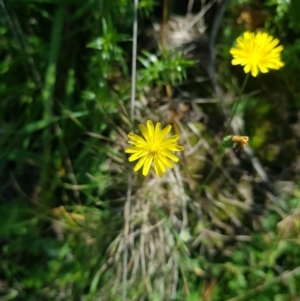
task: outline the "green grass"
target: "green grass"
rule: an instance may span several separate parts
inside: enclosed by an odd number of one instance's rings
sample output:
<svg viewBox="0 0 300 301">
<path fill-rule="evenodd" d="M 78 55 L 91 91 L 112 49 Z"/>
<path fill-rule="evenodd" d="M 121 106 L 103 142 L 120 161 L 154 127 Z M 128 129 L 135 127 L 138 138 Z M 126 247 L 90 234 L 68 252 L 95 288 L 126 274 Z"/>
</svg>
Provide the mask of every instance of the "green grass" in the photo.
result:
<svg viewBox="0 0 300 301">
<path fill-rule="evenodd" d="M 124 210 L 127 188 L 127 172 L 131 167 L 124 152 L 131 127 L 128 116 L 130 110 L 131 60 L 133 10 L 132 1 L 84 1 L 26 0 L 20 1 L 2 1 L 0 24 L 0 118 L 0 300 L 35 301 L 50 300 L 122 300 L 122 273 L 124 245 Z M 139 45 L 137 75 L 137 97 L 133 131 L 138 132 L 137 124 L 149 119 L 167 124 L 170 114 L 164 89 L 166 84 L 172 85 L 174 114 L 180 121 L 181 143 L 185 148 L 185 153 L 173 171 L 160 180 L 151 175 L 145 178 L 133 172 L 128 252 L 126 300 L 210 300 L 219 301 L 258 300 L 290 301 L 300 295 L 299 220 L 299 109 L 299 43 L 292 43 L 299 32 L 294 13 L 286 7 L 282 14 L 276 1 L 265 3 L 262 8 L 270 10 L 266 27 L 281 40 L 285 48 L 283 58 L 286 64 L 282 70 L 250 79 L 232 122 L 239 120 L 249 138 L 254 157 L 246 156 L 245 151 L 226 150 L 221 160 L 219 149 L 226 125 L 218 103 L 204 101 L 215 96 L 206 72 L 196 60 L 205 58 L 202 47 L 196 56 L 188 59 L 178 50 L 174 52 L 172 47 L 162 56 L 163 50 L 146 33 L 160 10 L 153 1 L 139 1 Z M 237 3 L 232 2 L 227 10 L 216 47 L 219 60 L 216 66 L 225 104 L 229 112 L 245 77 L 240 68 L 231 66 L 228 50 L 232 45 L 237 30 L 233 25 Z M 257 161 L 268 175 L 270 182 L 264 182 L 255 168 Z"/>
</svg>

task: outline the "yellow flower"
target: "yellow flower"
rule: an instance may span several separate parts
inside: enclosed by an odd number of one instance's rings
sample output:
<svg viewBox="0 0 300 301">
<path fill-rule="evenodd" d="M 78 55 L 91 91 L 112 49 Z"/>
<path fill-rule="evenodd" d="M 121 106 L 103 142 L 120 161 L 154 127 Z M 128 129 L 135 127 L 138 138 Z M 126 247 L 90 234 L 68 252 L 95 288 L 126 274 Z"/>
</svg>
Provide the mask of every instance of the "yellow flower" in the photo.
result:
<svg viewBox="0 0 300 301">
<path fill-rule="evenodd" d="M 242 37 L 237 38 L 237 45 L 229 50 L 233 57 L 232 64 L 245 66 L 244 69 L 245 73 L 251 72 L 251 74 L 255 77 L 258 75 L 259 71 L 263 73 L 268 73 L 269 69 L 273 69 L 277 70 L 285 65 L 281 60 L 280 56 L 280 52 L 283 50 L 283 46 L 278 46 L 279 40 L 270 35 L 266 33 L 258 32 L 257 34 L 246 31 Z"/>
<path fill-rule="evenodd" d="M 145 177 L 148 174 L 153 161 L 154 161 L 154 168 L 157 175 L 161 177 L 166 170 L 166 167 L 173 168 L 173 163 L 168 159 L 170 159 L 178 163 L 179 159 L 169 151 L 182 151 L 184 147 L 177 145 L 178 135 L 174 135 L 170 137 L 166 138 L 172 127 L 170 124 L 163 129 L 161 129 L 161 123 L 156 123 L 155 128 L 151 120 L 147 120 L 147 127 L 141 123 L 139 126 L 140 130 L 144 138 L 140 136 L 133 133 L 128 134 L 128 138 L 132 140 L 127 143 L 134 145 L 129 147 L 125 148 L 125 152 L 133 154 L 129 157 L 129 161 L 131 162 L 139 159 L 133 170 L 136 172 L 143 166 L 143 170 L 142 172 Z"/>
</svg>

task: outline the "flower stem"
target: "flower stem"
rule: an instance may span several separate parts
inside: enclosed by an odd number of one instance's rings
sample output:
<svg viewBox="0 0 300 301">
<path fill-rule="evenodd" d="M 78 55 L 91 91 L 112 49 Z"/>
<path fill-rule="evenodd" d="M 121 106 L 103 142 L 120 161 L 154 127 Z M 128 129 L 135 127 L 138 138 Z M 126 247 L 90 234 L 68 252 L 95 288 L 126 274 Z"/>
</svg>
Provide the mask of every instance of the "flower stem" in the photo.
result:
<svg viewBox="0 0 300 301">
<path fill-rule="evenodd" d="M 241 89 L 240 89 L 238 97 L 238 101 L 235 104 L 233 109 L 228 123 L 226 129 L 225 133 L 228 133 L 231 123 L 236 112 L 238 106 L 242 98 L 242 95 L 249 78 L 249 74 L 251 73 L 248 73 L 245 78 Z M 223 157 L 225 153 L 225 151 L 223 147 L 222 147 L 220 155 L 218 159 L 216 160 L 209 173 L 205 179 L 201 186 L 201 189 L 205 187 L 205 186 L 212 176 L 219 164 Z"/>
<path fill-rule="evenodd" d="M 227 133 L 229 129 L 234 116 L 236 112 L 238 106 L 242 98 L 242 95 L 245 87 L 248 81 L 250 73 L 247 73 L 247 74 L 244 80 L 241 90 L 239 91 L 238 100 L 235 104 L 233 109 L 228 123 L 227 126 L 225 133 Z"/>
</svg>

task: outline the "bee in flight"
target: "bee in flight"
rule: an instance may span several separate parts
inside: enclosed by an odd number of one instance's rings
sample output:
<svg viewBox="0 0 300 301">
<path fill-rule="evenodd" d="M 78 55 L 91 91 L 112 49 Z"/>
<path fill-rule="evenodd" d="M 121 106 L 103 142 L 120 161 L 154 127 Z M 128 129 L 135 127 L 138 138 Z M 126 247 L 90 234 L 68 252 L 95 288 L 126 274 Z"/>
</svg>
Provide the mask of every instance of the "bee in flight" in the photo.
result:
<svg viewBox="0 0 300 301">
<path fill-rule="evenodd" d="M 234 148 L 237 153 L 240 149 L 245 147 L 248 146 L 249 138 L 248 136 L 242 136 L 232 135 L 228 135 L 223 138 L 222 145 L 226 148 Z"/>
</svg>

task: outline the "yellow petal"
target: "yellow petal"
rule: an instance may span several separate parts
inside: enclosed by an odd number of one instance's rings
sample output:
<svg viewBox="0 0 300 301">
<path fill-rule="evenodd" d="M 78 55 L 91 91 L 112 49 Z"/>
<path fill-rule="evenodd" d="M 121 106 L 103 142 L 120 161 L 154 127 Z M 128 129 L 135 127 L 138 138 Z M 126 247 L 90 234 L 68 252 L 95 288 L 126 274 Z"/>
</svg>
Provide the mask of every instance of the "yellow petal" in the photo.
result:
<svg viewBox="0 0 300 301">
<path fill-rule="evenodd" d="M 154 134 L 155 140 L 159 140 L 161 131 L 161 123 L 157 122 L 155 128 Z"/>
<path fill-rule="evenodd" d="M 158 171 L 159 171 L 163 174 L 166 170 L 166 168 L 164 164 L 163 165 L 163 161 L 162 163 L 157 156 L 155 157 L 154 158 L 154 165 Z"/>
<path fill-rule="evenodd" d="M 259 67 L 260 72 L 265 73 L 267 73 L 269 71 L 267 67 L 266 69 L 266 66 L 262 65 L 257 66 Z"/>
<path fill-rule="evenodd" d="M 128 137 L 132 140 L 137 143 L 145 144 L 146 146 L 146 141 L 141 137 L 133 133 L 129 133 L 131 134 L 128 134 Z"/>
<path fill-rule="evenodd" d="M 128 158 L 129 162 L 135 161 L 136 160 L 142 157 L 147 155 L 148 153 L 148 151 L 140 150 L 142 151 L 139 151 L 135 153 Z"/>
<path fill-rule="evenodd" d="M 147 128 L 142 124 L 140 124 L 139 127 L 144 137 L 148 142 L 149 139 L 149 133 Z"/>
<path fill-rule="evenodd" d="M 142 173 L 145 177 L 149 172 L 151 165 L 151 164 L 153 160 L 153 156 L 147 156 L 147 158 L 144 164 L 143 170 Z"/>
<path fill-rule="evenodd" d="M 183 151 L 184 149 L 184 147 L 179 145 L 176 145 L 176 146 L 168 148 L 170 151 Z"/>
<path fill-rule="evenodd" d="M 245 65 L 244 70 L 245 73 L 249 73 L 251 69 L 251 68 L 250 64 L 246 64 L 248 65 Z"/>
<path fill-rule="evenodd" d="M 154 162 L 154 168 L 156 173 L 158 177 L 162 177 L 163 176 L 163 172 L 160 168 L 158 164 L 155 163 L 155 159 Z"/>
<path fill-rule="evenodd" d="M 132 147 L 126 147 L 125 149 L 125 153 L 135 153 L 139 151 L 141 151 L 141 149 L 135 146 L 130 146 Z"/>
<path fill-rule="evenodd" d="M 147 127 L 149 136 L 152 138 L 154 137 L 154 128 L 153 124 L 151 120 L 147 120 Z"/>
<path fill-rule="evenodd" d="M 254 63 L 251 69 L 251 73 L 253 77 L 256 77 L 258 74 L 258 66 L 255 64 Z"/>
<path fill-rule="evenodd" d="M 178 145 L 177 144 L 176 142 L 179 138 L 179 136 L 175 135 L 166 139 L 161 142 L 161 147 L 172 151 L 179 151 L 183 150 L 183 147 Z"/>
<path fill-rule="evenodd" d="M 167 125 L 161 132 L 159 136 L 159 141 L 161 141 L 168 135 L 172 128 L 172 127 L 171 125 Z"/>
<path fill-rule="evenodd" d="M 233 59 L 231 63 L 233 64 L 231 65 L 241 65 L 242 64 L 242 60 L 240 59 Z"/>
<path fill-rule="evenodd" d="M 171 161 L 167 159 L 167 157 L 162 155 L 158 155 L 158 158 L 161 159 L 159 160 L 163 162 L 163 164 L 170 168 L 173 168 L 174 166 L 174 165 Z"/>
<path fill-rule="evenodd" d="M 147 158 L 147 156 L 145 156 L 141 158 L 135 166 L 133 170 L 136 172 L 137 171 L 143 166 Z"/>
<path fill-rule="evenodd" d="M 178 160 L 180 159 L 176 156 L 172 154 L 168 151 L 162 151 L 161 153 L 160 151 L 160 155 L 162 155 L 169 158 L 170 159 L 176 162 L 180 161 Z"/>
</svg>

